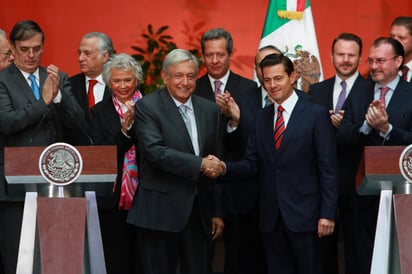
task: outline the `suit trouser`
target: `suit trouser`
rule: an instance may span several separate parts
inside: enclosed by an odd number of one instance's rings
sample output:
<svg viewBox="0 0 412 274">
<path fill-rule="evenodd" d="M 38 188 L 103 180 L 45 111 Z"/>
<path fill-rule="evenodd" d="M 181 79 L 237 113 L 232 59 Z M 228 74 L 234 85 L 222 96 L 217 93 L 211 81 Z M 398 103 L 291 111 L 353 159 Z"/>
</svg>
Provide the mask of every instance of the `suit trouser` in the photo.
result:
<svg viewBox="0 0 412 274">
<path fill-rule="evenodd" d="M 374 243 L 378 212 L 379 208 L 379 196 L 358 196 L 356 203 L 355 217 L 356 225 L 356 231 L 355 235 L 356 239 L 356 262 L 357 270 L 354 274 L 361 274 L 370 273 L 371 266 L 372 260 Z"/>
<path fill-rule="evenodd" d="M 120 210 L 116 208 L 108 209 L 99 208 L 99 218 L 104 252 L 107 274 L 115 274 L 119 273 L 126 274 L 138 274 L 142 273 L 140 260 L 140 257 L 137 251 L 137 247 L 136 230 L 134 226 L 126 223 L 126 220 L 128 211 Z"/>
<path fill-rule="evenodd" d="M 246 214 L 229 215 L 229 216 L 225 218 L 225 227 L 223 233 L 225 247 L 225 251 L 224 274 L 248 274 L 252 273 L 257 274 L 265 274 L 267 271 L 261 234 L 258 227 L 259 217 L 257 206 L 252 211 Z"/>
<path fill-rule="evenodd" d="M 9 274 L 15 274 L 16 270 L 20 238 L 22 219 L 23 215 L 24 203 L 22 202 L 6 202 L 2 201 L 0 204 L 0 255 L 1 265 L 3 265 L 3 273 L 0 269 L 0 273 Z"/>
<path fill-rule="evenodd" d="M 139 254 L 140 252 L 143 268 L 143 273 L 148 274 L 175 274 L 179 262 L 181 274 L 208 274 L 212 273 L 212 245 L 211 234 L 207 235 L 202 226 L 199 209 L 196 200 L 195 200 L 191 215 L 183 231 L 181 232 L 169 232 L 140 228 L 138 228 Z"/>
<path fill-rule="evenodd" d="M 262 232 L 263 244 L 264 244 L 266 260 L 269 274 L 276 274 L 280 273 L 285 274 L 317 274 L 321 273 L 321 266 L 319 246 L 319 239 L 316 231 L 304 232 L 293 232 L 287 227 L 282 218 L 280 218 L 279 222 L 273 232 Z"/>
<path fill-rule="evenodd" d="M 339 274 L 338 243 L 340 237 L 343 236 L 343 241 L 345 264 L 345 273 L 350 274 L 356 273 L 356 264 L 355 255 L 356 249 L 355 250 L 356 237 L 355 239 L 356 228 L 355 211 L 356 193 L 352 193 L 354 194 L 340 195 L 339 199 L 338 216 L 333 234 L 320 239 L 320 249 L 322 261 L 322 269 L 324 274 Z"/>
</svg>

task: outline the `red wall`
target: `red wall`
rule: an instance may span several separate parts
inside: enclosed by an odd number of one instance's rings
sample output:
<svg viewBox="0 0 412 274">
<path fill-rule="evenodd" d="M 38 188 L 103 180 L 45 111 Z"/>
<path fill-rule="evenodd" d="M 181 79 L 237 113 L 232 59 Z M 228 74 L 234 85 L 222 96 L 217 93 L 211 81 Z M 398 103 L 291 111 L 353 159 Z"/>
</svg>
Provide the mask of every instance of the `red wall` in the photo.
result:
<svg viewBox="0 0 412 274">
<path fill-rule="evenodd" d="M 76 51 L 82 34 L 92 31 L 101 31 L 107 33 L 113 40 L 117 52 L 133 53 L 130 46 L 139 43 L 141 33 L 145 31 L 148 24 L 152 24 L 156 28 L 166 24 L 170 26 L 168 33 L 173 36 L 178 46 L 189 49 L 187 32 L 194 37 L 199 37 L 202 32 L 213 27 L 224 27 L 232 33 L 235 45 L 232 69 L 247 77 L 253 77 L 253 57 L 257 49 L 266 13 L 268 0 L 161 0 L 157 1 L 143 0 L 124 0 L 120 1 L 94 0 L 85 1 L 79 0 L 64 1 L 52 0 L 8 1 L 0 10 L 0 28 L 9 33 L 16 20 L 31 19 L 37 21 L 44 30 L 46 37 L 43 65 L 55 64 L 70 75 L 78 72 Z M 363 39 L 364 45 L 363 59 L 366 59 L 369 46 L 375 38 L 388 34 L 390 24 L 394 17 L 402 15 L 412 15 L 412 0 L 350 0 L 346 1 L 330 0 L 312 0 L 311 2 L 325 79 L 333 74 L 333 68 L 330 62 L 330 43 L 341 32 L 352 32 L 357 34 Z M 362 63 L 361 72 L 367 71 Z M 199 25 L 203 26 L 196 30 Z"/>
</svg>

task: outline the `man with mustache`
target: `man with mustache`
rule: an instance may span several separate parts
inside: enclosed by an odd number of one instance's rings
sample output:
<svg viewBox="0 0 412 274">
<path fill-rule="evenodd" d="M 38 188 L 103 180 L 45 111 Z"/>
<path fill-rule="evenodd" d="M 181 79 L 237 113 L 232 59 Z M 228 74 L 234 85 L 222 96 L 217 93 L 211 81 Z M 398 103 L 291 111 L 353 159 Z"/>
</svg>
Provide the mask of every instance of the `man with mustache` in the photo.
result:
<svg viewBox="0 0 412 274">
<path fill-rule="evenodd" d="M 342 33 L 333 40 L 331 59 L 335 69 L 336 75 L 319 83 L 311 85 L 309 92 L 313 101 L 327 107 L 330 111 L 330 115 L 331 121 L 336 128 L 339 126 L 345 114 L 342 108 L 346 99 L 354 93 L 363 92 L 365 86 L 368 82 L 359 74 L 358 67 L 361 59 L 362 49 L 362 41 L 357 35 L 350 33 Z M 337 147 L 339 166 L 339 206 L 338 222 L 342 223 L 342 230 L 344 242 L 345 265 L 346 273 L 354 273 L 354 264 L 353 260 L 354 248 L 353 229 L 355 225 L 353 221 L 354 213 L 354 198 L 356 194 L 354 179 L 356 175 L 357 166 L 352 164 L 353 151 L 342 146 L 338 142 Z M 337 228 L 333 234 L 322 239 L 321 238 L 322 266 L 325 273 L 334 274 L 338 274 L 338 225 Z"/>
<path fill-rule="evenodd" d="M 352 159 L 353 167 L 358 166 L 365 146 L 384 146 L 408 145 L 412 143 L 412 131 L 411 127 L 412 117 L 412 84 L 402 79 L 398 73 L 404 62 L 404 49 L 401 43 L 393 38 L 387 37 L 380 37 L 374 41 L 370 49 L 366 62 L 369 66 L 370 76 L 372 80 L 362 92 L 354 93 L 347 99 L 344 109 L 345 113 L 340 125 L 337 129 L 337 140 L 339 144 L 354 151 Z M 356 196 L 355 202 L 354 219 L 356 224 L 354 236 L 356 252 L 354 256 L 357 271 L 352 273 L 370 273 L 379 202 L 379 196 Z"/>
</svg>

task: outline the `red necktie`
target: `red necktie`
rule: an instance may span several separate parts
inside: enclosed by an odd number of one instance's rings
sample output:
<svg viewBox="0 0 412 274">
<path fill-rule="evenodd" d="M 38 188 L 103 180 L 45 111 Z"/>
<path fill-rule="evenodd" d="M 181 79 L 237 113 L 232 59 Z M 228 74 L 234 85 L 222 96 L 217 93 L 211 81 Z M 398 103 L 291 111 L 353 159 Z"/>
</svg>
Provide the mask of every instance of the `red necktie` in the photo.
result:
<svg viewBox="0 0 412 274">
<path fill-rule="evenodd" d="M 278 106 L 276 122 L 275 124 L 274 135 L 275 146 L 277 150 L 280 146 L 282 141 L 285 128 L 284 119 L 282 114 L 285 109 L 280 105 Z"/>
<path fill-rule="evenodd" d="M 401 76 L 402 79 L 406 81 L 408 80 L 408 76 L 409 66 L 408 68 L 405 64 L 403 67 L 402 65 L 401 71 L 402 75 Z"/>
<path fill-rule="evenodd" d="M 390 89 L 390 88 L 385 86 L 380 88 L 381 92 L 380 95 L 380 100 L 383 104 L 385 107 L 386 109 L 386 101 L 385 97 L 387 93 Z"/>
<path fill-rule="evenodd" d="M 98 80 L 92 79 L 89 80 L 89 85 L 87 94 L 88 100 L 88 106 L 90 110 L 95 104 L 94 91 L 94 86 L 96 85 L 97 81 Z"/>
</svg>

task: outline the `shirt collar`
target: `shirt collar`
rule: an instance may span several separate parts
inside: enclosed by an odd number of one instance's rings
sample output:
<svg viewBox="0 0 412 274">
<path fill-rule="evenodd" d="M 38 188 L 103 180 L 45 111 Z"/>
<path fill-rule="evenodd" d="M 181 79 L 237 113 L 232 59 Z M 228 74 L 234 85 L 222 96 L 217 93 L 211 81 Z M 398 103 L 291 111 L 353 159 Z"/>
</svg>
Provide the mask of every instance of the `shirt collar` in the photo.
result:
<svg viewBox="0 0 412 274">
<path fill-rule="evenodd" d="M 284 108 L 287 113 L 291 113 L 299 98 L 295 91 L 293 89 L 293 93 L 281 104 L 283 108 Z M 274 105 L 276 111 L 279 105 L 279 104 L 275 102 Z"/>
<path fill-rule="evenodd" d="M 214 81 L 219 80 L 224 84 L 222 84 L 222 88 L 223 90 L 226 86 L 226 84 L 228 80 L 230 72 L 230 70 L 228 70 L 225 75 L 221 78 L 219 79 L 215 79 L 210 76 L 210 74 L 207 74 L 212 87 L 214 90 Z"/>
<path fill-rule="evenodd" d="M 396 77 L 390 82 L 386 85 L 385 86 L 390 88 L 393 92 L 394 91 L 400 80 L 400 76 L 396 75 L 398 76 Z M 379 90 L 383 86 L 377 83 L 375 83 L 375 91 Z"/>
<path fill-rule="evenodd" d="M 345 80 L 344 81 L 346 82 L 346 89 L 347 91 L 351 90 L 352 87 L 354 83 L 358 77 L 359 75 L 359 71 L 356 71 L 354 74 Z M 343 80 L 337 75 L 335 75 L 335 86 L 339 86 L 337 87 L 341 88 L 341 83 Z"/>
<path fill-rule="evenodd" d="M 89 80 L 94 79 L 95 81 L 96 79 L 98 83 L 103 84 L 104 84 L 103 77 L 102 79 L 102 74 L 99 75 L 95 78 L 91 78 L 87 76 L 85 76 L 86 78 L 86 84 L 88 84 Z"/>
<path fill-rule="evenodd" d="M 32 74 L 33 74 L 38 82 L 40 82 L 39 75 L 39 68 L 38 68 L 32 73 L 28 73 L 22 70 L 17 66 L 16 66 L 20 71 L 23 75 L 25 79 L 29 79 L 27 78 Z"/>
<path fill-rule="evenodd" d="M 188 108 L 192 110 L 193 110 L 193 106 L 192 99 L 190 96 L 189 99 L 184 103 L 182 103 L 176 99 L 172 96 L 172 98 L 174 102 L 176 105 L 176 107 L 181 107 L 179 106 L 184 105 Z"/>
</svg>

